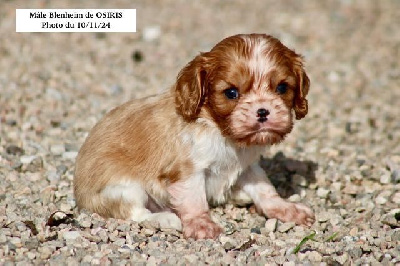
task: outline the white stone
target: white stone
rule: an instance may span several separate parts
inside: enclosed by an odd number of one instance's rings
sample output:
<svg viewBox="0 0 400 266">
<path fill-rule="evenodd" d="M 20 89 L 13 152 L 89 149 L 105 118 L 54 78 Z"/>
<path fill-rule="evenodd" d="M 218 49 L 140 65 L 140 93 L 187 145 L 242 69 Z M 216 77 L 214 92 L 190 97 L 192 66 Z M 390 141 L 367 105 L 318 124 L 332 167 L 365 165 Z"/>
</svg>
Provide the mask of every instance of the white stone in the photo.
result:
<svg viewBox="0 0 400 266">
<path fill-rule="evenodd" d="M 388 172 L 384 174 L 380 177 L 380 183 L 383 184 L 389 184 L 391 181 L 391 176 L 389 172 Z"/>
<path fill-rule="evenodd" d="M 268 219 L 265 223 L 265 228 L 267 232 L 275 232 L 277 227 L 277 221 L 278 223 L 277 219 Z"/>
<path fill-rule="evenodd" d="M 235 248 L 238 244 L 236 240 L 230 237 L 223 235 L 221 235 L 219 239 L 221 243 L 224 248 L 225 249 L 229 250 Z"/>
<path fill-rule="evenodd" d="M 342 222 L 343 219 L 340 219 L 342 218 L 337 216 L 330 219 L 330 221 L 331 225 L 334 226 L 338 225 L 341 221 Z"/>
<path fill-rule="evenodd" d="M 288 199 L 288 201 L 293 202 L 298 202 L 302 199 L 301 198 L 299 194 L 295 194 L 291 195 Z"/>
<path fill-rule="evenodd" d="M 65 146 L 62 144 L 54 144 L 56 145 L 52 145 L 50 148 L 51 153 L 55 155 L 60 155 L 64 153 L 65 151 Z"/>
<path fill-rule="evenodd" d="M 294 261 L 287 261 L 289 262 L 285 262 L 284 261 L 283 266 L 295 266 L 296 265 Z"/>
<path fill-rule="evenodd" d="M 336 191 L 340 191 L 342 187 L 342 183 L 340 182 L 334 182 L 331 184 L 331 188 Z"/>
<path fill-rule="evenodd" d="M 31 155 L 25 155 L 20 157 L 20 162 L 23 164 L 30 164 L 36 157 L 37 159 L 37 156 Z"/>
<path fill-rule="evenodd" d="M 343 253 L 343 255 L 339 256 L 333 256 L 334 260 L 335 260 L 342 265 L 347 261 L 349 257 L 347 253 Z"/>
<path fill-rule="evenodd" d="M 327 198 L 328 194 L 329 196 L 330 190 L 323 188 L 322 189 L 321 187 L 317 189 L 316 193 L 319 198 Z"/>
<path fill-rule="evenodd" d="M 400 192 L 396 192 L 392 197 L 391 201 L 392 199 L 392 203 L 393 202 L 397 204 L 400 204 Z"/>
<path fill-rule="evenodd" d="M 66 203 L 61 203 L 60 208 L 61 211 L 66 212 L 70 211 L 73 207 L 70 205 Z"/>
<path fill-rule="evenodd" d="M 34 260 L 32 259 L 36 258 L 36 254 L 34 252 L 30 252 L 30 251 L 26 253 L 27 257 L 31 260 Z"/>
<path fill-rule="evenodd" d="M 308 258 L 312 261 L 315 262 L 321 262 L 322 260 L 322 255 L 316 251 L 311 251 L 306 253 Z"/>
<path fill-rule="evenodd" d="M 348 211 L 344 209 L 340 209 L 339 211 L 341 216 L 342 216 L 342 217 L 347 215 L 348 213 Z"/>
<path fill-rule="evenodd" d="M 85 220 L 81 222 L 80 225 L 81 226 L 85 228 L 90 228 L 90 227 L 92 224 L 90 220 Z"/>
<path fill-rule="evenodd" d="M 69 152 L 64 152 L 62 155 L 63 159 L 75 160 L 76 156 L 77 158 L 78 152 L 74 151 L 67 151 Z"/>
<path fill-rule="evenodd" d="M 319 212 L 321 213 L 317 214 L 317 220 L 320 222 L 325 222 L 329 220 L 331 218 L 331 214 L 328 212 Z"/>
<path fill-rule="evenodd" d="M 186 255 L 182 258 L 186 261 L 189 262 L 189 265 L 195 265 L 196 263 L 199 259 L 195 254 L 190 254 Z"/>
<path fill-rule="evenodd" d="M 380 196 L 379 196 L 375 199 L 375 203 L 381 205 L 386 204 L 388 200 L 384 197 Z"/>
<path fill-rule="evenodd" d="M 278 226 L 278 231 L 282 233 L 286 232 L 293 228 L 295 225 L 295 223 L 293 222 L 286 222 L 288 223 L 283 223 Z"/>
<path fill-rule="evenodd" d="M 152 41 L 159 38 L 161 34 L 161 30 L 160 26 L 151 26 L 144 28 L 143 33 L 143 39 L 146 41 Z"/>
<path fill-rule="evenodd" d="M 63 239 L 68 240 L 75 240 L 80 237 L 81 237 L 80 232 L 76 231 L 68 231 L 63 233 Z"/>
</svg>

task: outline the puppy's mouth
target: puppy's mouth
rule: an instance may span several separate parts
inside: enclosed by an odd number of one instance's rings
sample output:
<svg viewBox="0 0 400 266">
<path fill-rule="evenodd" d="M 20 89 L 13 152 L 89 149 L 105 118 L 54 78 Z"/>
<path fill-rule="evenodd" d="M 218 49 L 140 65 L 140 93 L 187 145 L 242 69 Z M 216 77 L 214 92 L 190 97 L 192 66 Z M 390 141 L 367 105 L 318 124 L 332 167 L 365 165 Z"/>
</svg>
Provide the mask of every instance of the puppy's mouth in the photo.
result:
<svg viewBox="0 0 400 266">
<path fill-rule="evenodd" d="M 234 137 L 240 145 L 246 145 L 244 146 L 253 145 L 271 145 L 276 144 L 282 141 L 289 132 L 291 131 L 292 127 L 290 124 L 285 126 L 278 124 L 271 123 L 267 123 L 263 124 L 258 123 L 253 125 L 250 129 L 243 130 Z"/>
<path fill-rule="evenodd" d="M 253 129 L 252 127 L 252 132 L 249 133 L 251 134 L 264 133 L 268 133 L 280 135 L 282 136 L 287 134 L 290 130 L 292 128 L 289 128 L 280 124 L 276 123 L 269 122 L 261 124 L 259 123 L 254 124 Z"/>
<path fill-rule="evenodd" d="M 258 125 L 258 129 L 254 130 L 252 134 L 254 134 L 266 132 L 274 134 L 282 135 L 283 133 L 283 129 L 275 126 L 259 127 Z"/>
<path fill-rule="evenodd" d="M 276 131 L 270 131 L 263 129 L 264 130 L 259 130 L 251 132 L 249 132 L 244 136 L 242 136 L 238 138 L 236 138 L 237 143 L 241 146 L 260 145 L 270 145 L 281 142 L 284 138 L 284 135 Z"/>
</svg>

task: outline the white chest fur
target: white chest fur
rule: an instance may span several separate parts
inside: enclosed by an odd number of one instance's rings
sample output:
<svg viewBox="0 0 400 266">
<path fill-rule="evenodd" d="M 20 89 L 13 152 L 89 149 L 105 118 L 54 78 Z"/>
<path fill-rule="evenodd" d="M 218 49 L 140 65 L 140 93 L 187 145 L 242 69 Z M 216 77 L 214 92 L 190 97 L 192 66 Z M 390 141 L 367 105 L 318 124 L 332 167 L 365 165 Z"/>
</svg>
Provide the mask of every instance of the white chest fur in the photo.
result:
<svg viewBox="0 0 400 266">
<path fill-rule="evenodd" d="M 259 159 L 261 153 L 265 147 L 261 146 L 257 146 L 242 148 L 237 147 L 229 140 L 222 136 L 218 128 L 206 121 L 200 121 L 200 123 L 207 124 L 207 130 L 199 132 L 186 132 L 182 135 L 184 142 L 191 144 L 191 158 L 194 164 L 195 172 L 204 172 L 206 191 L 208 201 L 213 204 L 217 204 L 224 203 L 227 199 L 231 188 L 235 183 L 240 174 L 248 167 Z"/>
</svg>

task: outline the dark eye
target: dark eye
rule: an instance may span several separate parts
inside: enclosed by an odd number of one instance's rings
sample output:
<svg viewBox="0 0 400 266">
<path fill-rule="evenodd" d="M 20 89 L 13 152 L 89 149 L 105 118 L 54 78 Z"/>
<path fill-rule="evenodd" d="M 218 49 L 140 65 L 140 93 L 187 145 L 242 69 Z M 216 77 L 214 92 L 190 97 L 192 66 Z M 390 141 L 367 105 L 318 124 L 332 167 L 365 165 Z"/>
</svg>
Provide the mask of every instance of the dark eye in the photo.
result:
<svg viewBox="0 0 400 266">
<path fill-rule="evenodd" d="M 276 87 L 276 91 L 280 94 L 285 94 L 287 90 L 287 84 L 285 83 L 281 83 Z"/>
<path fill-rule="evenodd" d="M 233 86 L 225 90 L 224 91 L 225 96 L 229 99 L 237 99 L 239 96 L 239 92 L 237 88 Z"/>
</svg>

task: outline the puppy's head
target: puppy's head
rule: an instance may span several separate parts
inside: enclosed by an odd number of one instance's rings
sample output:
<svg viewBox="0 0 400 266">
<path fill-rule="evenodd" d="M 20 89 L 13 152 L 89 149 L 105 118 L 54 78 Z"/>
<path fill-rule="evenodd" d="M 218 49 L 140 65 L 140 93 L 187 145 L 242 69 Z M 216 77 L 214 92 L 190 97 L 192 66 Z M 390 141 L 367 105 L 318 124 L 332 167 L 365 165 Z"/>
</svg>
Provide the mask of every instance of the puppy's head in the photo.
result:
<svg viewBox="0 0 400 266">
<path fill-rule="evenodd" d="M 297 120 L 307 115 L 308 107 L 306 98 L 309 88 L 310 82 L 304 70 L 302 57 L 286 47 L 278 39 L 262 34 L 251 34 L 249 35 L 237 35 L 224 39 L 213 48 L 210 52 L 202 53 L 184 67 L 179 74 L 176 83 L 175 99 L 178 113 L 187 121 L 191 122 L 200 117 L 207 117 L 215 121 L 223 135 L 241 145 L 256 145 L 273 144 L 281 141 L 291 130 L 293 126 L 293 112 Z"/>
</svg>

